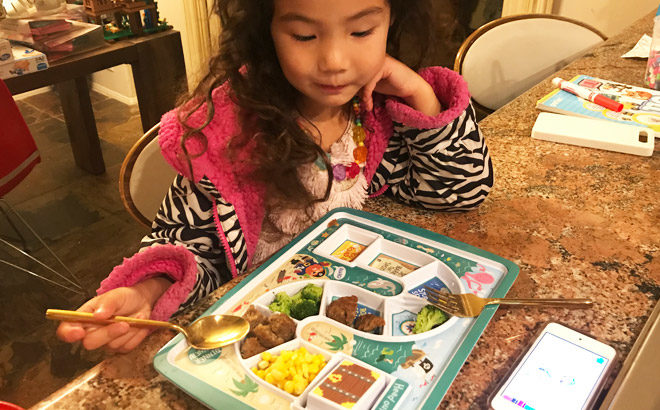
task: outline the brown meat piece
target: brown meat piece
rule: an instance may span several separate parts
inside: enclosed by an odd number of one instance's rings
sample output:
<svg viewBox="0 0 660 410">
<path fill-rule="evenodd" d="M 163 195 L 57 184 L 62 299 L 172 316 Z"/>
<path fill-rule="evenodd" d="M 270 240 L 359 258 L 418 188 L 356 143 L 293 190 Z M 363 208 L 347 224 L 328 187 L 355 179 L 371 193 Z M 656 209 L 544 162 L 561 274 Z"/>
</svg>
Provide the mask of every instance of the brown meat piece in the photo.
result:
<svg viewBox="0 0 660 410">
<path fill-rule="evenodd" d="M 243 318 L 249 322 L 250 328 L 250 333 L 260 324 L 264 323 L 266 321 L 266 317 L 257 309 L 251 304 L 247 311 L 243 314 Z"/>
<path fill-rule="evenodd" d="M 290 317 L 285 314 L 281 313 L 273 313 L 268 319 L 268 324 L 274 334 L 282 338 L 285 342 L 293 339 L 295 335 L 296 328 L 296 324 Z"/>
<path fill-rule="evenodd" d="M 380 327 L 384 327 L 385 323 L 384 319 L 380 317 L 370 313 L 363 315 L 359 316 L 355 321 L 355 329 L 367 332 L 371 332 Z"/>
<path fill-rule="evenodd" d="M 240 349 L 242 358 L 245 359 L 251 357 L 255 355 L 263 352 L 267 350 L 264 346 L 260 344 L 257 338 L 253 336 L 254 337 L 249 337 L 245 339 Z"/>
<path fill-rule="evenodd" d="M 273 331 L 269 325 L 260 324 L 252 331 L 262 345 L 267 348 L 271 348 L 284 343 L 284 339 L 273 332 Z"/>
<path fill-rule="evenodd" d="M 329 304 L 326 311 L 326 316 L 348 326 L 352 326 L 352 324 L 355 319 L 357 312 L 357 303 L 358 299 L 357 296 L 352 295 L 339 298 Z"/>
</svg>

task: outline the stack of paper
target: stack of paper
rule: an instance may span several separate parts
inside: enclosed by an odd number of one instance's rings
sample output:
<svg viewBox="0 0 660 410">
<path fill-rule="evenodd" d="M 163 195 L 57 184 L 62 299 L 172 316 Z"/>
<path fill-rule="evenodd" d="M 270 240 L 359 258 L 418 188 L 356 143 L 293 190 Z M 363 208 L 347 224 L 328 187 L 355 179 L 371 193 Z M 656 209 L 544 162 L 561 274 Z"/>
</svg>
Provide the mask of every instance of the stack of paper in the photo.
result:
<svg viewBox="0 0 660 410">
<path fill-rule="evenodd" d="M 0 36 L 40 51 L 46 54 L 51 62 L 74 53 L 104 45 L 103 31 L 101 26 L 72 20 L 60 19 L 5 19 L 0 22 Z"/>
</svg>

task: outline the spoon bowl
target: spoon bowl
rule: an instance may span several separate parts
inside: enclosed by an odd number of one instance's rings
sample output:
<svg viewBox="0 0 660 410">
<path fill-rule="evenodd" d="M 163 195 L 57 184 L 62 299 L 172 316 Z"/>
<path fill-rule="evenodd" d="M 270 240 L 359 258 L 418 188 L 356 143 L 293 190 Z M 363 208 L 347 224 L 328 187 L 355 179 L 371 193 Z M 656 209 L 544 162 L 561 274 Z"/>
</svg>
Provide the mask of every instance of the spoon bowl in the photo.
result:
<svg viewBox="0 0 660 410">
<path fill-rule="evenodd" d="M 83 322 L 104 325 L 119 322 L 126 322 L 135 326 L 141 326 L 167 328 L 182 333 L 191 347 L 202 350 L 218 348 L 234 343 L 246 336 L 250 329 L 249 323 L 244 318 L 230 315 L 210 315 L 199 318 L 187 326 L 181 326 L 174 323 L 121 316 L 114 316 L 108 319 L 95 319 L 92 313 L 54 309 L 47 309 L 46 314 L 47 319 L 77 322 Z"/>
</svg>

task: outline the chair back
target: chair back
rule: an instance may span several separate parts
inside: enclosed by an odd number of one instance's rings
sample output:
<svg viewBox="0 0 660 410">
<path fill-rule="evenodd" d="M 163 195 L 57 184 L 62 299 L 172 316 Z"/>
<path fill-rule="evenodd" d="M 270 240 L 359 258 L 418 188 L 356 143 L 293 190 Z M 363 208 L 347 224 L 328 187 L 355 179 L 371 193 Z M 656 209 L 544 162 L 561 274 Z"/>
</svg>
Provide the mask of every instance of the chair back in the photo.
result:
<svg viewBox="0 0 660 410">
<path fill-rule="evenodd" d="M 122 202 L 129 213 L 140 223 L 149 227 L 160 207 L 161 203 L 176 175 L 176 171 L 167 163 L 161 153 L 157 138 L 160 124 L 157 124 L 136 142 L 125 158 L 121 167 L 119 179 L 119 189 Z"/>
<path fill-rule="evenodd" d="M 490 112 L 499 108 L 572 61 L 583 55 L 593 47 L 606 39 L 605 35 L 587 24 L 565 17 L 543 14 L 527 14 L 501 18 L 486 24 L 471 34 L 460 47 L 455 60 L 454 70 L 463 76 L 467 82 L 470 93 L 476 106 Z"/>
</svg>

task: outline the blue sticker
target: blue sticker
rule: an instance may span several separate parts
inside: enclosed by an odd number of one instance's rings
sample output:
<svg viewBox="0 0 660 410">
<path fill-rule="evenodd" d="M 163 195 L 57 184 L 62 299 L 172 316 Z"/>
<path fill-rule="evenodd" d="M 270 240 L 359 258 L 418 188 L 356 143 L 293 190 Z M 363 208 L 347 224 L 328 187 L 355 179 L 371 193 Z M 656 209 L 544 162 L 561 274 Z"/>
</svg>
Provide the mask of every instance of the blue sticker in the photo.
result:
<svg viewBox="0 0 660 410">
<path fill-rule="evenodd" d="M 446 285 L 438 278 L 434 277 L 421 285 L 417 287 L 410 290 L 409 293 L 414 295 L 428 300 L 427 293 L 424 287 L 428 287 L 437 290 L 448 289 Z"/>
<path fill-rule="evenodd" d="M 406 310 L 400 312 L 392 314 L 392 336 L 405 336 L 413 334 L 412 330 L 413 330 L 415 323 L 417 314 Z"/>
</svg>

